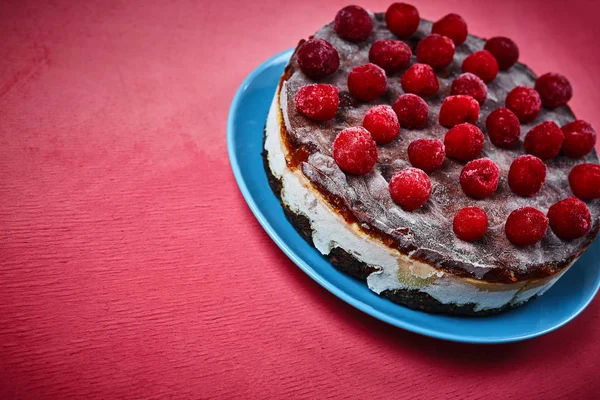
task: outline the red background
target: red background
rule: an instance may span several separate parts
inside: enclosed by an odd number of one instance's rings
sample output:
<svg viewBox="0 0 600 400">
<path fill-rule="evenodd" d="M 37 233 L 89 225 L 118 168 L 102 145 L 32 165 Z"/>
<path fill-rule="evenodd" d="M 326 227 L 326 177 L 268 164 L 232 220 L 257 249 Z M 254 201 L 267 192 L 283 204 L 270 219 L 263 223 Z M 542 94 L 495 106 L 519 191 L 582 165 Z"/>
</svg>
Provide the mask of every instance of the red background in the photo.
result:
<svg viewBox="0 0 600 400">
<path fill-rule="evenodd" d="M 600 300 L 596 299 L 580 317 L 560 330 L 537 339 L 509 345 L 479 346 L 444 342 L 405 332 L 362 314 L 322 289 L 288 260 L 256 222 L 236 186 L 226 155 L 226 118 L 233 94 L 247 74 L 269 56 L 291 47 L 329 21 L 347 1 L 106 1 L 1 2 L 0 16 L 0 398 L 155 398 L 171 396 L 175 398 L 443 398 L 547 398 L 591 399 L 600 393 L 597 364 L 600 353 Z M 598 8 L 594 1 L 443 1 L 415 2 L 424 18 L 436 19 L 451 11 L 466 18 L 471 32 L 481 36 L 508 35 L 519 44 L 523 60 L 537 72 L 558 71 L 569 77 L 576 93 L 571 103 L 577 115 L 600 127 L 598 69 L 600 58 Z M 375 11 L 386 10 L 389 0 L 361 4 Z"/>
</svg>

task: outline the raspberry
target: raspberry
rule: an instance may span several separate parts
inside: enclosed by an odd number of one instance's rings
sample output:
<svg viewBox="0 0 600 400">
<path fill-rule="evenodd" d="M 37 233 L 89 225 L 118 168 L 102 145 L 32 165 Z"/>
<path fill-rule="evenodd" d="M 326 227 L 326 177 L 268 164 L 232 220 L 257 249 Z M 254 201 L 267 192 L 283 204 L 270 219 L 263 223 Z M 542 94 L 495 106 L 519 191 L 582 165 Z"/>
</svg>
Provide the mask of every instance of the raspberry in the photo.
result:
<svg viewBox="0 0 600 400">
<path fill-rule="evenodd" d="M 457 46 L 465 42 L 468 34 L 467 25 L 463 18 L 456 14 L 451 13 L 436 21 L 432 26 L 432 33 L 434 33 L 449 37 Z"/>
<path fill-rule="evenodd" d="M 447 132 L 444 138 L 444 143 L 447 156 L 463 161 L 473 160 L 479 155 L 483 148 L 484 137 L 482 132 L 474 125 L 463 123 L 455 126 Z"/>
<path fill-rule="evenodd" d="M 548 226 L 548 218 L 540 211 L 535 208 L 527 206 L 517 209 L 510 213 L 505 224 L 505 232 L 508 239 L 514 244 L 518 246 L 527 246 L 532 245 L 540 241 L 545 234 Z"/>
<path fill-rule="evenodd" d="M 462 170 L 460 177 L 460 183 L 463 190 L 468 196 L 477 199 L 482 199 L 491 196 L 497 189 L 499 181 L 499 176 L 500 172 L 498 167 L 493 161 L 488 158 L 482 158 L 468 162 Z"/>
<path fill-rule="evenodd" d="M 473 97 L 480 105 L 484 103 L 488 93 L 487 87 L 483 81 L 477 76 L 471 73 L 463 73 L 456 78 L 452 83 L 451 88 L 451 95 L 467 95 Z"/>
<path fill-rule="evenodd" d="M 312 84 L 301 87 L 298 91 L 295 97 L 295 107 L 300 113 L 313 120 L 320 121 L 325 121 L 334 118 L 337 112 L 339 104 L 338 88 L 332 85 L 326 84 Z"/>
<path fill-rule="evenodd" d="M 372 45 L 369 52 L 369 61 L 379 66 L 389 73 L 396 72 L 408 66 L 409 65 L 412 54 L 410 47 L 402 41 L 394 40 L 377 40 Z"/>
<path fill-rule="evenodd" d="M 412 93 L 422 97 L 425 97 L 433 95 L 437 93 L 439 89 L 439 81 L 433 70 L 429 65 L 423 64 L 414 64 L 407 69 L 401 78 L 401 85 L 403 90 L 407 93 Z"/>
<path fill-rule="evenodd" d="M 492 54 L 486 50 L 482 50 L 475 52 L 464 59 L 462 66 L 462 72 L 470 72 L 481 78 L 486 83 L 493 81 L 497 74 L 499 69 L 498 63 Z"/>
<path fill-rule="evenodd" d="M 466 207 L 459 210 L 455 216 L 453 222 L 453 230 L 455 234 L 459 239 L 470 242 L 478 240 L 484 236 L 488 229 L 488 218 L 486 212 L 482 209 L 478 207 Z"/>
<path fill-rule="evenodd" d="M 521 196 L 528 197 L 532 196 L 539 192 L 546 178 L 546 165 L 538 158 L 531 155 L 523 155 L 516 158 L 512 163 L 509 170 L 508 179 L 509 186 L 513 193 Z"/>
<path fill-rule="evenodd" d="M 553 109 L 566 104 L 572 98 L 572 86 L 565 76 L 556 73 L 547 73 L 537 78 L 534 88 L 539 93 L 543 106 L 549 109 Z"/>
<path fill-rule="evenodd" d="M 600 198 L 600 165 L 591 163 L 584 163 L 573 167 L 568 177 L 570 187 L 574 195 L 584 200 L 588 200 Z"/>
<path fill-rule="evenodd" d="M 436 34 L 431 34 L 420 41 L 417 46 L 416 51 L 416 56 L 419 63 L 427 64 L 436 70 L 445 68 L 452 62 L 455 51 L 454 43 L 448 37 Z"/>
<path fill-rule="evenodd" d="M 409 129 L 423 129 L 426 125 L 428 113 L 428 107 L 425 101 L 420 97 L 413 94 L 405 94 L 400 96 L 392 106 L 398 117 L 401 127 Z"/>
<path fill-rule="evenodd" d="M 358 175 L 364 175 L 370 172 L 376 163 L 378 154 L 376 144 L 371 135 L 364 127 L 353 127 L 342 130 L 337 136 L 333 143 L 333 158 L 341 170 L 349 174 Z"/>
<path fill-rule="evenodd" d="M 408 147 L 407 151 L 410 163 L 415 167 L 421 169 L 427 173 L 430 173 L 440 168 L 444 161 L 445 155 L 445 148 L 443 142 L 438 139 L 434 139 L 430 140 L 426 139 L 418 139 L 411 142 Z"/>
<path fill-rule="evenodd" d="M 590 211 L 584 202 L 573 196 L 562 200 L 552 205 L 549 209 L 547 215 L 551 229 L 558 237 L 564 240 L 571 240 L 579 238 L 588 233 L 591 229 L 592 223 Z"/>
<path fill-rule="evenodd" d="M 528 123 L 533 121 L 538 115 L 541 109 L 542 103 L 539 94 L 534 89 L 523 86 L 517 86 L 508 93 L 505 103 L 507 108 L 514 112 L 514 113 L 518 118 L 521 123 Z"/>
<path fill-rule="evenodd" d="M 518 118 L 513 112 L 506 108 L 498 108 L 489 114 L 486 120 L 486 128 L 491 142 L 496 146 L 502 148 L 512 148 L 519 142 L 521 130 Z"/>
<path fill-rule="evenodd" d="M 564 140 L 564 134 L 555 122 L 551 121 L 546 121 L 537 125 L 528 132 L 524 140 L 524 146 L 527 153 L 532 154 L 543 160 L 551 159 L 559 153 Z"/>
<path fill-rule="evenodd" d="M 417 209 L 426 203 L 430 196 L 431 192 L 431 183 L 429 178 L 426 173 L 419 169 L 415 168 L 407 168 L 395 174 L 390 181 L 389 185 L 389 189 L 392 199 L 406 211 L 412 211 Z"/>
<path fill-rule="evenodd" d="M 355 42 L 366 40 L 370 35 L 373 29 L 373 22 L 371 17 L 365 9 L 359 6 L 353 5 L 342 8 L 336 15 L 334 21 L 334 29 L 339 36 L 345 39 Z"/>
<path fill-rule="evenodd" d="M 490 52 L 496 59 L 501 70 L 507 70 L 516 63 L 519 57 L 519 50 L 515 42 L 508 38 L 504 37 L 494 37 L 487 40 L 484 49 Z"/>
<path fill-rule="evenodd" d="M 413 35 L 418 28 L 420 20 L 419 13 L 415 7 L 409 4 L 403 3 L 394 3 L 386 10 L 385 17 L 386 24 L 389 30 L 400 38 L 407 38 Z"/>
<path fill-rule="evenodd" d="M 594 148 L 596 141 L 596 134 L 595 130 L 591 124 L 582 120 L 575 120 L 563 126 L 561 129 L 564 135 L 564 140 L 562 148 L 563 153 L 568 156 L 574 158 L 582 157 L 589 153 Z"/>
<path fill-rule="evenodd" d="M 297 53 L 297 59 L 300 69 L 308 76 L 314 79 L 322 78 L 334 72 L 338 69 L 340 61 L 338 53 L 334 46 L 324 39 L 317 38 L 309 40 L 300 46 Z"/>
<path fill-rule="evenodd" d="M 369 131 L 375 141 L 379 144 L 387 144 L 396 138 L 400 131 L 400 127 L 397 116 L 391 107 L 386 105 L 377 105 L 367 111 L 363 120 L 363 127 Z"/>
<path fill-rule="evenodd" d="M 449 128 L 461 123 L 467 122 L 472 124 L 476 123 L 479 116 L 479 110 L 480 112 L 479 104 L 475 99 L 470 96 L 464 95 L 456 95 L 445 98 L 440 109 L 439 116 L 439 124 Z"/>
<path fill-rule="evenodd" d="M 385 72 L 382 68 L 374 64 L 370 63 L 352 69 L 348 76 L 348 88 L 351 95 L 356 98 L 363 101 L 370 101 L 376 99 L 385 93 L 387 85 L 387 80 Z"/>
</svg>

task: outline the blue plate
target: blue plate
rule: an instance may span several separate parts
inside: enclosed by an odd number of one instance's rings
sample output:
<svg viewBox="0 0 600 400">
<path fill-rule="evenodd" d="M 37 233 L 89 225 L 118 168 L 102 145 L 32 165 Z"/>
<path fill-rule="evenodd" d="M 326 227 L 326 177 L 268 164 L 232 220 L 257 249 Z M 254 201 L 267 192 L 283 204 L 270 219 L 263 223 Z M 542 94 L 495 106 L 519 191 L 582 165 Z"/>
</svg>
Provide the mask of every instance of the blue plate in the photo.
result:
<svg viewBox="0 0 600 400">
<path fill-rule="evenodd" d="M 560 279 L 546 294 L 517 309 L 495 316 L 476 318 L 468 318 L 433 315 L 408 309 L 380 297 L 369 290 L 365 283 L 354 279 L 337 270 L 314 248 L 301 237 L 285 217 L 279 202 L 268 185 L 261 155 L 263 131 L 269 107 L 281 74 L 293 51 L 289 50 L 270 58 L 253 71 L 244 81 L 235 96 L 229 114 L 227 135 L 229 156 L 233 171 L 241 191 L 253 213 L 269 235 L 291 260 L 313 279 L 336 296 L 367 314 L 403 329 L 437 338 L 461 342 L 482 343 L 497 343 L 518 341 L 542 335 L 563 326 L 575 317 L 590 303 L 600 286 L 600 250 L 598 241 L 594 242 L 573 268 Z"/>
</svg>

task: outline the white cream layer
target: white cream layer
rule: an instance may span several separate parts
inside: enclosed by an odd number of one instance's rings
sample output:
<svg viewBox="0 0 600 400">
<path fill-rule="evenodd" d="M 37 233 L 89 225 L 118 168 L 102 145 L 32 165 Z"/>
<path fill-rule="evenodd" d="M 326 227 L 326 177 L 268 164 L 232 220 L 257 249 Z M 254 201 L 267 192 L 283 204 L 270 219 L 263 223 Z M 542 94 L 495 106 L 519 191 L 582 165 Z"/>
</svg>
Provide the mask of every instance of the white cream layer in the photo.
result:
<svg viewBox="0 0 600 400">
<path fill-rule="evenodd" d="M 357 224 L 348 224 L 311 185 L 307 178 L 300 171 L 289 169 L 286 160 L 287 150 L 282 142 L 281 129 L 283 118 L 277 103 L 279 87 L 270 108 L 267 120 L 265 147 L 272 174 L 282 182 L 281 199 L 291 210 L 308 218 L 312 229 L 314 246 L 324 255 L 328 255 L 333 248 L 338 247 L 353 255 L 356 259 L 376 268 L 367 278 L 368 288 L 379 294 L 385 290 L 402 289 L 415 289 L 427 293 L 443 304 L 460 304 L 475 303 L 475 311 L 499 308 L 510 303 L 514 305 L 525 302 L 535 295 L 540 295 L 550 288 L 570 266 L 559 273 L 549 277 L 513 283 L 491 283 L 470 278 L 459 277 L 439 270 L 388 247 L 378 240 L 364 233 Z M 283 108 L 285 109 L 286 99 L 282 97 Z"/>
</svg>

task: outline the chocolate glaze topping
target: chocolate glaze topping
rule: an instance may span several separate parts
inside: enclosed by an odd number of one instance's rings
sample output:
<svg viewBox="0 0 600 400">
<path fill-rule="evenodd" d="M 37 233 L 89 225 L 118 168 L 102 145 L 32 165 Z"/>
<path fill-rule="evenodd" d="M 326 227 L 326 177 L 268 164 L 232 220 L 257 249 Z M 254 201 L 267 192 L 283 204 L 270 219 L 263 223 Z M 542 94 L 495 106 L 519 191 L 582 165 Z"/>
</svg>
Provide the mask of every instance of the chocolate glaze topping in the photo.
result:
<svg viewBox="0 0 600 400">
<path fill-rule="evenodd" d="M 340 55 L 340 68 L 333 74 L 317 82 L 336 85 L 340 91 L 340 108 L 335 119 L 325 122 L 314 122 L 299 114 L 294 107 L 294 97 L 300 87 L 316 82 L 299 71 L 295 56 L 290 60 L 280 95 L 280 102 L 291 153 L 304 155 L 297 166 L 333 204 L 336 208 L 357 221 L 365 232 L 394 239 L 386 242 L 412 257 L 456 274 L 491 281 L 514 281 L 552 274 L 569 264 L 591 243 L 599 230 L 600 199 L 586 202 L 593 216 L 593 227 L 585 237 L 571 241 L 562 241 L 549 229 L 543 240 L 536 245 L 520 248 L 509 242 L 504 232 L 504 223 L 512 210 L 525 206 L 533 206 L 545 213 L 552 204 L 571 195 L 567 178 L 572 166 L 585 162 L 599 162 L 595 151 L 580 159 L 571 159 L 561 155 L 545 162 L 548 169 L 546 181 L 541 191 L 533 197 L 525 198 L 513 194 L 507 184 L 507 175 L 512 160 L 525 152 L 521 141 L 514 150 L 496 148 L 486 135 L 484 149 L 480 157 L 488 157 L 496 162 L 501 172 L 499 188 L 491 198 L 476 200 L 464 195 L 459 183 L 459 175 L 465 163 L 446 158 L 441 169 L 429 174 L 432 184 L 432 197 L 421 209 L 407 213 L 393 202 L 388 191 L 388 183 L 394 173 L 411 166 L 406 151 L 410 142 L 418 138 L 443 138 L 448 129 L 438 125 L 440 103 L 449 95 L 452 80 L 461 73 L 461 63 L 467 55 L 484 48 L 485 40 L 470 35 L 465 43 L 457 47 L 453 62 L 444 71 L 438 72 L 440 90 L 436 96 L 425 99 L 429 107 L 428 126 L 422 130 L 401 129 L 398 139 L 387 145 L 378 145 L 378 162 L 373 171 L 365 176 L 345 175 L 332 159 L 332 143 L 338 133 L 347 127 L 360 126 L 367 110 L 377 104 L 392 104 L 403 92 L 399 81 L 403 71 L 388 75 L 387 92 L 377 100 L 365 103 L 353 99 L 348 92 L 347 77 L 353 67 L 368 63 L 368 52 L 373 41 L 381 39 L 397 39 L 386 27 L 383 13 L 374 14 L 374 31 L 366 42 L 353 43 L 340 38 L 329 23 L 313 36 L 325 39 L 335 46 Z M 507 71 L 500 71 L 494 81 L 488 85 L 488 96 L 482 107 L 477 125 L 486 134 L 485 121 L 490 111 L 503 106 L 507 93 L 519 84 L 533 88 L 536 76 L 527 66 L 518 63 Z M 452 232 L 452 221 L 457 211 L 465 206 L 479 206 L 487 212 L 489 219 L 489 231 L 482 240 L 472 243 L 461 241 Z M 521 139 L 534 126 L 546 120 L 553 120 L 561 126 L 576 119 L 567 105 L 551 111 L 544 108 L 533 123 L 521 125 Z M 405 41 L 414 50 L 419 40 L 431 32 L 431 22 L 422 20 L 418 30 L 412 38 Z M 414 55 L 411 64 L 416 62 Z"/>
</svg>

